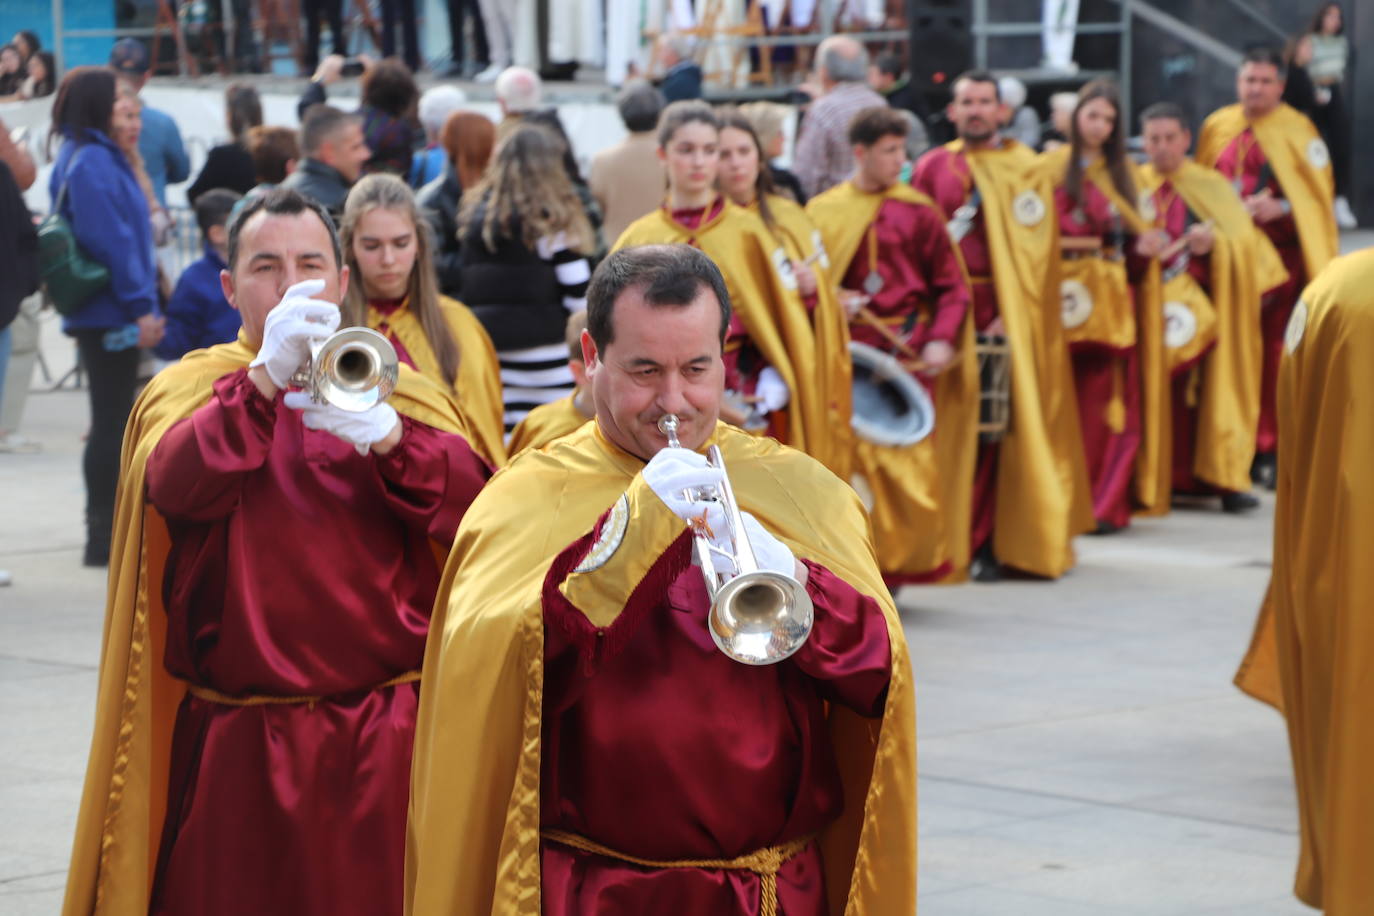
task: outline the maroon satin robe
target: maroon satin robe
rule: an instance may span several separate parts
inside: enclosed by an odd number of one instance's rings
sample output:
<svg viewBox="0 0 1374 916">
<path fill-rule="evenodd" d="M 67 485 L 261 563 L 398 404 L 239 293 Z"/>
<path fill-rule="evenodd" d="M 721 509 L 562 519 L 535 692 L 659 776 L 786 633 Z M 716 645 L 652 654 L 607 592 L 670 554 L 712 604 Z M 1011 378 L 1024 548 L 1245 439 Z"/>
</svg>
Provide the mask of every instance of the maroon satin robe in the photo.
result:
<svg viewBox="0 0 1374 916">
<path fill-rule="evenodd" d="M 1275 246 L 1290 276 L 1285 283 L 1264 294 L 1261 301 L 1261 328 L 1263 352 L 1259 427 L 1257 433 L 1257 451 L 1265 454 L 1276 450 L 1278 436 L 1276 400 L 1278 369 L 1283 352 L 1284 336 L 1291 313 L 1302 290 L 1308 281 L 1296 224 L 1290 213 L 1274 221 L 1258 225 Z M 1267 158 L 1249 127 L 1230 143 L 1218 157 L 1215 168 L 1233 182 L 1242 199 L 1267 188 L 1276 200 L 1287 199 L 1272 169 L 1266 169 Z"/>
<path fill-rule="evenodd" d="M 1142 440 L 1141 397 L 1138 351 L 1134 345 L 1121 352 L 1090 343 L 1082 342 L 1071 345 L 1070 352 L 1095 519 L 1120 529 L 1129 524 L 1132 505 L 1130 493 L 1135 461 Z M 1083 179 L 1081 204 L 1076 204 L 1062 185 L 1055 187 L 1055 204 L 1062 238 L 1100 238 L 1105 252 L 1121 244 L 1129 252 L 1133 237 L 1118 234 L 1119 217 L 1115 215 L 1108 196 L 1091 181 Z M 1117 432 L 1108 425 L 1105 413 L 1119 383 L 1125 408 L 1123 428 Z M 1135 280 L 1147 264 L 1132 255 L 1126 255 L 1129 279 Z"/>
<path fill-rule="evenodd" d="M 845 804 L 864 804 L 864 799 L 845 799 L 825 716 L 825 703 L 840 703 L 868 717 L 881 717 L 890 676 L 891 656 L 884 616 L 876 603 L 818 564 L 808 563 L 807 591 L 815 605 L 815 625 L 806 643 L 791 659 L 759 668 L 735 662 L 718 651 L 707 630 L 708 600 L 700 571 L 690 563 L 690 537 L 685 531 L 646 575 L 613 625 L 597 630 L 556 588 L 594 542 L 595 529 L 565 550 L 552 566 L 544 587 L 545 667 L 542 749 L 542 826 L 580 835 L 612 850 L 650 860 L 729 859 L 815 834 L 837 817 Z M 647 868 L 545 841 L 541 857 L 544 916 L 636 916 L 669 913 L 753 916 L 758 913 L 760 878 L 747 870 Z M 813 842 L 781 868 L 777 881 L 779 912 L 791 916 L 827 916 L 821 852 Z"/>
<path fill-rule="evenodd" d="M 946 219 L 952 219 L 956 211 L 970 201 L 975 182 L 963 151 L 954 153 L 944 147 L 936 147 L 921 156 L 914 168 L 911 183 L 938 204 Z M 991 253 L 987 242 L 985 218 L 980 207 L 959 246 L 970 280 L 975 331 L 982 333 L 1000 314 L 992 273 Z M 971 553 L 976 554 L 992 539 L 996 508 L 997 464 L 1000 451 L 1000 444 L 979 441 L 974 479 L 971 518 Z"/>
<path fill-rule="evenodd" d="M 169 623 L 164 665 L 176 677 L 230 696 L 321 696 L 322 701 L 238 707 L 187 696 L 178 712 L 173 741 L 168 800 L 151 910 L 154 914 L 401 914 L 405 825 L 418 682 L 376 690 L 377 685 L 420 666 L 440 571 L 431 544 L 450 544 L 461 516 L 486 479 L 487 467 L 463 439 L 403 417 L 402 441 L 387 456 L 365 455 L 330 433 L 305 429 L 298 412 L 263 397 L 241 369 L 215 382 L 212 400 L 167 431 L 147 462 L 147 498 L 167 520 L 172 543 L 162 590 Z"/>
</svg>

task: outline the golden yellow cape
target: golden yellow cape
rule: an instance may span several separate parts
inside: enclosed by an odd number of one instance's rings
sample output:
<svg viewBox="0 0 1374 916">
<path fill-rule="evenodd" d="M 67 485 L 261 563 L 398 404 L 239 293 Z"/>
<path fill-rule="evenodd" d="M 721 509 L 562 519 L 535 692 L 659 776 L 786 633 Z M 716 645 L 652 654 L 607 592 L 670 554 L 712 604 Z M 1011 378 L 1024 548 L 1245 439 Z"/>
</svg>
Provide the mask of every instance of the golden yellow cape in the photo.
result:
<svg viewBox="0 0 1374 916">
<path fill-rule="evenodd" d="M 1194 475 L 1220 488 L 1238 492 L 1248 491 L 1259 415 L 1262 344 L 1259 321 L 1261 297 L 1265 291 L 1283 283 L 1287 275 L 1279 255 L 1267 237 L 1254 224 L 1230 183 L 1218 172 L 1187 159 L 1174 173 L 1164 176 L 1146 164 L 1139 172 L 1142 189 L 1152 193 L 1167 179 L 1198 220 L 1211 221 L 1215 243 L 1210 258 L 1210 297 L 1217 314 L 1217 343 L 1205 359 L 1206 370 L 1202 375 L 1193 469 Z"/>
<path fill-rule="evenodd" d="M 169 427 L 210 400 L 214 381 L 249 364 L 256 352 L 242 336 L 236 341 L 191 353 L 156 376 L 136 401 L 125 432 L 110 558 L 108 597 L 102 645 L 94 732 L 78 817 L 63 912 L 66 916 L 94 914 L 146 916 L 166 806 L 170 747 L 176 712 L 185 691 L 185 683 L 171 676 L 163 666 L 166 626 L 162 584 L 170 542 L 166 521 L 144 498 L 146 460 Z M 467 435 L 466 425 L 448 393 L 404 365 L 391 403 L 398 412 L 437 429 Z"/>
<path fill-rule="evenodd" d="M 1294 891 L 1302 901 L 1335 916 L 1368 912 L 1374 893 L 1374 871 L 1368 867 L 1374 852 L 1374 725 L 1368 713 L 1368 675 L 1374 668 L 1374 620 L 1368 612 L 1374 597 L 1374 564 L 1369 563 L 1369 545 L 1374 542 L 1374 478 L 1368 473 L 1374 446 L 1374 411 L 1365 408 L 1374 385 L 1374 251 L 1366 250 L 1337 259 L 1304 290 L 1290 325 L 1278 385 L 1278 416 L 1282 431 L 1274 528 L 1273 572 L 1268 599 L 1299 804 L 1301 850 Z"/>
<path fill-rule="evenodd" d="M 967 149 L 958 139 L 944 147 L 953 154 L 964 153 L 981 197 L 996 296 L 1011 352 L 1011 422 L 1000 449 L 993 550 L 1000 562 L 1043 577 L 1056 578 L 1073 566 L 1072 537 L 1094 527 L 1093 512 L 1070 361 L 1061 321 L 1059 237 L 1052 183 L 1035 169 L 1035 154 L 1015 141 L 1005 141 L 996 149 Z"/>
<path fill-rule="evenodd" d="M 789 198 L 773 194 L 766 199 L 775 223 L 769 227 L 789 258 L 809 262 L 818 279 L 817 302 L 810 316 L 815 352 L 814 372 L 817 395 L 825 406 L 824 435 L 815 437 L 807 451 L 842 479 L 848 479 L 852 456 L 853 435 L 849 423 L 852 407 L 852 365 L 848 351 L 849 338 L 847 318 L 835 295 L 833 267 L 821 234 L 804 208 Z M 748 209 L 758 213 L 756 202 Z"/>
<path fill-rule="evenodd" d="M 504 410 L 498 358 L 488 335 L 478 319 L 466 306 L 448 297 L 439 296 L 439 305 L 457 343 L 460 355 L 458 373 L 451 390 L 463 411 L 472 432 L 471 444 L 495 468 L 505 462 L 507 454 L 504 442 Z M 414 361 L 416 370 L 442 387 L 449 388 L 418 317 L 405 304 L 385 316 L 370 305 L 367 310 L 367 325 L 375 329 L 384 321 Z"/>
<path fill-rule="evenodd" d="M 581 412 L 574 403 L 574 395 L 570 395 L 551 403 L 537 406 L 513 429 L 508 446 L 508 452 L 512 460 L 525 450 L 539 448 L 576 430 L 589 421 L 588 417 Z"/>
<path fill-rule="evenodd" d="M 593 422 L 541 450 L 527 451 L 493 478 L 464 517 L 441 586 L 427 644 L 415 748 L 407 855 L 407 914 L 537 916 L 540 912 L 540 755 L 543 673 L 542 582 L 552 561 L 625 493 L 629 504 L 629 528 L 620 548 L 594 573 L 570 576 L 561 589 L 598 627 L 612 623 L 647 570 L 684 528 L 637 476 L 644 462 L 613 446 Z M 712 440 L 721 447 L 742 508 L 753 513 L 802 558 L 814 559 L 875 600 L 886 615 L 892 652 L 892 676 L 883 720 L 868 720 L 832 705 L 827 716 L 845 787 L 845 812 L 821 834 L 832 914 L 910 916 L 916 909 L 916 769 L 913 683 L 901 623 L 875 564 L 865 515 L 853 493 L 817 462 L 778 444 L 719 423 Z M 537 525 L 512 505 L 547 507 Z"/>
<path fill-rule="evenodd" d="M 694 244 L 717 264 L 724 278 L 734 312 L 739 315 L 752 343 L 788 385 L 792 398 L 787 408 L 786 443 L 809 453 L 820 437 L 827 436 L 825 395 L 816 370 L 815 341 L 807 314 L 789 270 L 784 274 L 779 268 L 786 259 L 785 253 L 757 215 L 726 200 L 722 212 L 693 231 L 674 221 L 662 206 L 632 223 L 615 243 L 612 250 L 648 244 Z"/>
<path fill-rule="evenodd" d="M 1202 165 L 1214 168 L 1218 159 L 1230 143 L 1248 128 L 1252 130 L 1291 206 L 1298 232 L 1308 281 L 1314 278 L 1339 252 L 1339 232 L 1335 222 L 1333 208 L 1334 180 L 1329 154 L 1316 128 L 1306 116 L 1284 103 L 1271 113 L 1253 121 L 1248 121 L 1240 104 L 1234 104 L 1217 110 L 1204 121 L 1198 140 L 1196 159 Z"/>
<path fill-rule="evenodd" d="M 1170 506 L 1172 466 L 1171 381 L 1166 359 L 1161 275 L 1158 260 L 1151 260 L 1144 276 L 1133 285 L 1135 330 L 1141 400 L 1141 443 L 1136 460 L 1134 487 L 1140 515 L 1166 515 Z M 1137 201 L 1124 198 L 1114 184 L 1104 158 L 1099 156 L 1084 169 L 1084 176 L 1111 201 L 1130 234 L 1138 236 L 1152 229 L 1152 223 L 1140 214 Z M 1070 147 L 1064 146 L 1041 155 L 1038 167 L 1056 187 L 1063 183 L 1071 153 Z M 1137 189 L 1141 183 L 1140 171 L 1128 161 Z"/>
<path fill-rule="evenodd" d="M 883 465 L 890 473 L 864 475 L 872 492 L 874 537 L 885 573 L 926 572 L 948 559 L 956 577 L 968 566 L 974 470 L 976 466 L 979 398 L 978 363 L 972 352 L 974 337 L 971 307 L 955 347 L 964 357 L 935 384 L 936 432 L 926 448 L 914 454 L 912 449 L 894 450 L 856 441 L 856 463 L 872 468 Z M 898 183 L 878 193 L 863 192 L 848 180 L 811 199 L 807 206 L 833 259 L 832 284 L 838 289 L 883 201 L 889 199 L 931 207 L 940 215 L 938 204 L 912 186 Z M 878 478 L 904 482 L 892 492 L 874 486 Z M 930 532 L 934 538 L 912 536 L 917 532 Z M 952 246 L 956 256 L 962 264 L 958 246 Z M 930 462 L 933 473 L 921 469 Z"/>
</svg>

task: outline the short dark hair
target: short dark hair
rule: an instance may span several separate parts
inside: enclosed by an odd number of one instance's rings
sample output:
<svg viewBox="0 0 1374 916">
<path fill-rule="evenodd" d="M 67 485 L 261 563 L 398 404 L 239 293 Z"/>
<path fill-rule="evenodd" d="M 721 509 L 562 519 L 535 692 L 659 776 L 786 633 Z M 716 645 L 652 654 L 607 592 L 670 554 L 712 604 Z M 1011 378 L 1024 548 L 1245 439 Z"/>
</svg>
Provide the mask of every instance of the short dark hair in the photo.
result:
<svg viewBox="0 0 1374 916">
<path fill-rule="evenodd" d="M 1239 69 L 1243 69 L 1248 64 L 1267 64 L 1275 67 L 1281 80 L 1286 80 L 1288 68 L 1279 49 L 1269 46 L 1257 46 L 1247 49 L 1243 55 Z"/>
<path fill-rule="evenodd" d="M 245 145 L 253 162 L 256 180 L 260 183 L 279 184 L 287 178 L 287 164 L 300 158 L 301 153 L 296 130 L 281 126 L 259 126 L 248 129 Z"/>
<path fill-rule="evenodd" d="M 251 196 L 234 217 L 228 228 L 228 252 L 227 263 L 231 273 L 235 268 L 238 255 L 239 241 L 242 229 L 250 218 L 261 211 L 271 215 L 297 215 L 308 211 L 314 213 L 321 221 L 329 233 L 336 266 L 341 268 L 343 264 L 342 248 L 336 224 L 326 209 L 319 203 L 296 190 L 288 188 L 273 188 L 265 193 Z"/>
<path fill-rule="evenodd" d="M 361 101 L 363 105 L 377 109 L 395 118 L 402 118 L 409 115 L 419 96 L 419 90 L 410 69 L 397 58 L 389 57 L 378 61 L 367 69 L 361 80 Z"/>
<path fill-rule="evenodd" d="M 991 71 L 984 69 L 970 69 L 957 76 L 950 85 L 952 94 L 957 91 L 958 84 L 962 82 L 985 83 L 990 84 L 994 87 L 996 99 L 1000 102 L 1001 98 L 1000 85 L 997 78 Z"/>
<path fill-rule="evenodd" d="M 617 97 L 616 105 L 627 130 L 633 133 L 640 133 L 654 130 L 666 101 L 661 91 L 648 82 L 640 80 L 627 83 Z"/>
<path fill-rule="evenodd" d="M 1152 104 L 1143 111 L 1140 116 L 1140 121 L 1143 126 L 1148 121 L 1169 119 L 1176 121 L 1183 130 L 1190 130 L 1189 122 L 1185 113 L 1180 106 L 1172 102 L 1165 101 Z"/>
<path fill-rule="evenodd" d="M 869 107 L 861 110 L 850 121 L 848 132 L 848 139 L 851 145 L 872 146 L 887 136 L 898 136 L 905 140 L 910 131 L 910 124 L 900 111 L 886 105 Z"/>
<path fill-rule="evenodd" d="M 300 133 L 301 146 L 305 156 L 312 156 L 319 151 L 320 147 L 343 127 L 349 124 L 361 123 L 359 116 L 325 104 L 317 104 L 308 108 L 303 119 Z"/>
<path fill-rule="evenodd" d="M 718 300 L 720 311 L 719 337 L 723 346 L 730 319 L 730 300 L 722 274 L 713 261 L 700 250 L 685 244 L 666 244 L 625 248 L 612 253 L 595 269 L 588 288 L 587 327 L 599 353 L 604 354 L 606 348 L 614 339 L 613 311 L 616 301 L 629 289 L 640 289 L 646 303 L 655 307 L 683 307 L 695 302 L 703 287 L 708 288 Z"/>
<path fill-rule="evenodd" d="M 901 77 L 905 68 L 903 60 L 899 55 L 889 52 L 884 52 L 874 57 L 873 66 L 881 72 L 896 79 Z"/>
<path fill-rule="evenodd" d="M 240 193 L 224 188 L 215 188 L 198 195 L 194 205 L 194 211 L 199 229 L 203 237 L 208 236 L 208 232 L 212 227 L 225 225 L 235 205 L 242 197 Z"/>
<path fill-rule="evenodd" d="M 53 137 L 65 135 L 77 143 L 92 141 L 89 131 L 96 131 L 109 136 L 116 97 L 116 74 L 109 67 L 81 66 L 71 69 L 62 80 L 53 107 L 48 142 L 50 148 Z"/>
</svg>

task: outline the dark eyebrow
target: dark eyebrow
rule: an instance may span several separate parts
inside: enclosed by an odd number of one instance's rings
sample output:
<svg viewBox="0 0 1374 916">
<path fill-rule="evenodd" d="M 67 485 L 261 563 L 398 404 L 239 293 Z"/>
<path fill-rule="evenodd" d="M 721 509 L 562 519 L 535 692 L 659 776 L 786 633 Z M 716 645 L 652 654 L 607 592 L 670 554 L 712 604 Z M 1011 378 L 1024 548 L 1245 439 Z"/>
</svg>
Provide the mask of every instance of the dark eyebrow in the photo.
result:
<svg viewBox="0 0 1374 916">
<path fill-rule="evenodd" d="M 283 259 L 279 255 L 273 252 L 257 252 L 251 258 L 249 263 L 254 263 L 266 260 L 267 261 L 279 262 Z"/>
<path fill-rule="evenodd" d="M 318 252 L 311 251 L 302 253 L 297 257 L 301 260 L 308 260 L 323 259 L 326 255 L 322 252 Z"/>
</svg>

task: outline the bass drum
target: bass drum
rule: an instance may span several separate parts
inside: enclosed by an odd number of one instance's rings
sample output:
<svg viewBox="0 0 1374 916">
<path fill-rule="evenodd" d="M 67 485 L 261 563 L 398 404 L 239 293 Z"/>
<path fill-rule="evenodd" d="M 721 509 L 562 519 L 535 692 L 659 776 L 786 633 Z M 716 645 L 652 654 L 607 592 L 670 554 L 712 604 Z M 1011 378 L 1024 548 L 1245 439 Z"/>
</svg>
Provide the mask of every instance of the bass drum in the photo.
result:
<svg viewBox="0 0 1374 916">
<path fill-rule="evenodd" d="M 933 401 L 923 385 L 893 356 L 872 346 L 852 340 L 849 345 L 853 368 L 852 398 L 853 402 L 851 425 L 860 438 L 875 445 L 897 447 L 914 445 L 930 435 L 935 425 L 935 410 Z"/>
</svg>

